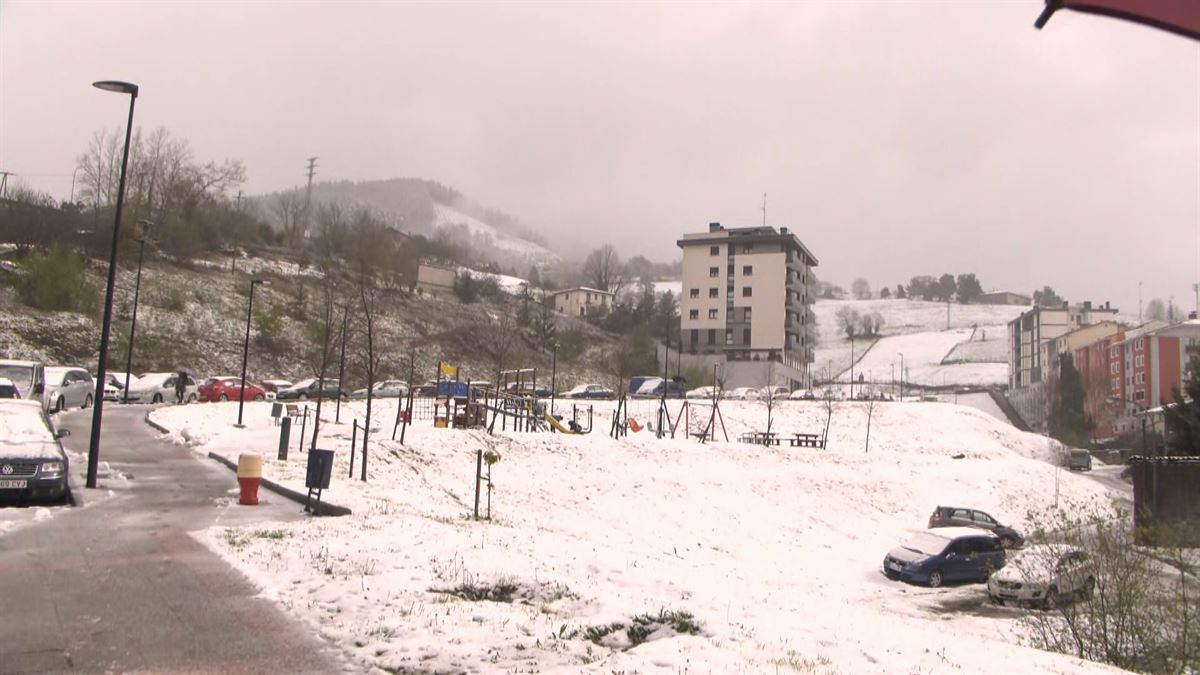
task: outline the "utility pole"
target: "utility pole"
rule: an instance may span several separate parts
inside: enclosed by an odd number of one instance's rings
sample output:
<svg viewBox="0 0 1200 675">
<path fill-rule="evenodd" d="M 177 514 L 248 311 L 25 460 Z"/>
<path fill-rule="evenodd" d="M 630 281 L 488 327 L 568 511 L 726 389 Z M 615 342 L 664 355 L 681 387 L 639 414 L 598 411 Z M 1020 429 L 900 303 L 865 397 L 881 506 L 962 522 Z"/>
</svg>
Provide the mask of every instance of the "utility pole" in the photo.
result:
<svg viewBox="0 0 1200 675">
<path fill-rule="evenodd" d="M 763 203 L 762 207 L 763 223 L 762 223 L 765 228 L 767 220 L 766 218 L 767 204 L 767 194 L 765 191 L 763 194 Z"/>
<path fill-rule="evenodd" d="M 0 171 L 0 198 L 6 197 L 6 192 L 8 177 L 18 175 L 8 171 Z"/>
<path fill-rule="evenodd" d="M 240 205 L 243 195 L 243 191 L 239 190 L 236 196 L 236 209 L 240 211 Z"/>
<path fill-rule="evenodd" d="M 303 230 L 305 239 L 309 236 L 310 220 L 312 180 L 315 174 L 316 162 L 318 157 L 314 156 L 307 159 L 308 164 L 307 171 L 307 186 L 305 195 L 304 214 L 304 225 Z"/>
</svg>

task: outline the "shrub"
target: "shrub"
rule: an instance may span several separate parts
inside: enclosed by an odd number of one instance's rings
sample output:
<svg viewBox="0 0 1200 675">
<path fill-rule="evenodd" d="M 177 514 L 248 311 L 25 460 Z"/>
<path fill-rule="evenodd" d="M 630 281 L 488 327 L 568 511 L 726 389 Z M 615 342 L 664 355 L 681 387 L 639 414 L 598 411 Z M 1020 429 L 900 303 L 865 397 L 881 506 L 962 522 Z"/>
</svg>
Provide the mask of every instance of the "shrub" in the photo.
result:
<svg viewBox="0 0 1200 675">
<path fill-rule="evenodd" d="M 86 273 L 86 261 L 80 254 L 56 247 L 45 253 L 33 253 L 27 256 L 22 263 L 24 274 L 18 285 L 18 293 L 23 303 L 38 309 L 57 311 L 75 311 L 85 313 L 93 313 L 99 306 L 98 290 L 89 283 Z"/>
</svg>

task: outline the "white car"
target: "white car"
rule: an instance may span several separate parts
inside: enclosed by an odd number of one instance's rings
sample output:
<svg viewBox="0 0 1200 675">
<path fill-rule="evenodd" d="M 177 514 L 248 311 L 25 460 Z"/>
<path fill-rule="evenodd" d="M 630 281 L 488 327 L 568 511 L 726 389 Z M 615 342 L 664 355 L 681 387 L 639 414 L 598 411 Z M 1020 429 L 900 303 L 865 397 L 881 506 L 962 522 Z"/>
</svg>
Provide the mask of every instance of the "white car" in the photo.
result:
<svg viewBox="0 0 1200 675">
<path fill-rule="evenodd" d="M 375 383 L 373 388 L 372 398 L 402 398 L 408 395 L 408 385 L 404 382 L 400 380 L 384 380 Z M 352 399 L 367 399 L 367 389 L 363 388 L 354 391 L 351 395 Z"/>
<path fill-rule="evenodd" d="M 709 400 L 713 399 L 717 392 L 716 388 L 712 386 L 703 386 L 687 391 L 684 398 L 691 399 L 704 399 Z"/>
<path fill-rule="evenodd" d="M 751 387 L 739 387 L 726 392 L 725 398 L 732 400 L 738 400 L 755 401 L 760 400 L 761 396 L 759 390 Z"/>
<path fill-rule="evenodd" d="M 125 394 L 124 398 L 125 402 L 149 403 L 175 402 L 177 399 L 175 386 L 180 373 L 149 373 L 141 376 L 135 381 L 131 381 L 129 389 Z M 185 402 L 191 403 L 198 400 L 198 386 L 193 376 L 187 375 L 185 385 L 184 394 Z"/>
<path fill-rule="evenodd" d="M 615 396 L 613 390 L 597 384 L 581 384 L 561 394 L 561 398 L 596 399 L 611 399 Z"/>
<path fill-rule="evenodd" d="M 89 408 L 93 404 L 95 384 L 91 375 L 88 371 L 82 368 L 68 367 L 46 367 L 45 371 L 46 387 L 51 412 L 59 412 L 72 408 Z"/>
<path fill-rule="evenodd" d="M 121 392 L 124 390 L 126 381 L 126 373 L 120 372 L 106 372 L 106 381 L 104 387 L 104 400 L 109 401 L 117 401 L 121 400 Z M 128 379 L 130 383 L 134 382 L 137 378 L 133 375 L 129 375 Z"/>
<path fill-rule="evenodd" d="M 30 361 L 0 360 L 0 376 L 8 379 L 12 382 L 23 399 L 41 400 L 44 409 L 49 410 L 49 399 L 46 394 L 44 367 L 42 363 Z"/>
<path fill-rule="evenodd" d="M 989 597 L 993 602 L 1035 605 L 1045 609 L 1055 608 L 1066 598 L 1082 597 L 1086 599 L 1091 596 L 1096 584 L 1095 570 L 1086 552 L 1075 547 L 1046 545 L 1031 545 L 1022 550 L 1002 569 L 990 578 L 988 584 Z"/>
<path fill-rule="evenodd" d="M 791 390 L 787 387 L 779 385 L 773 385 L 775 386 L 764 387 L 759 390 L 760 397 L 763 399 L 769 399 L 777 400 L 788 399 Z"/>
</svg>

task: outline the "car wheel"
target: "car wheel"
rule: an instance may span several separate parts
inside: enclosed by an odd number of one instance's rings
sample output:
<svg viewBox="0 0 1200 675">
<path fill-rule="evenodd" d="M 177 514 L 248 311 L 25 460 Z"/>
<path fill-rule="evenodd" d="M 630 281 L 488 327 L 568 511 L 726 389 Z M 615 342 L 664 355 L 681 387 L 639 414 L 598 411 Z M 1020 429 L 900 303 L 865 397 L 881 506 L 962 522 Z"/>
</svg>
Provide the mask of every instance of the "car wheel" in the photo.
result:
<svg viewBox="0 0 1200 675">
<path fill-rule="evenodd" d="M 1082 591 L 1082 598 L 1089 601 L 1093 596 L 1095 588 L 1096 582 L 1094 577 L 1089 576 L 1085 582 Z"/>
<path fill-rule="evenodd" d="M 229 400 L 227 395 L 223 393 L 219 395 L 218 400 L 222 402 L 225 402 Z"/>
<path fill-rule="evenodd" d="M 1042 602 L 1042 609 L 1047 610 L 1052 610 L 1058 606 L 1058 591 L 1055 586 L 1051 586 L 1046 592 Z"/>
<path fill-rule="evenodd" d="M 193 393 L 187 396 L 186 401 L 189 403 L 193 403 L 197 401 L 198 399 L 197 395 Z"/>
<path fill-rule="evenodd" d="M 306 393 L 302 393 L 297 397 L 301 400 L 308 400 L 309 396 Z"/>
<path fill-rule="evenodd" d="M 93 403 L 93 396 L 89 394 L 85 399 L 84 403 L 82 407 L 84 409 L 90 408 Z"/>
<path fill-rule="evenodd" d="M 152 399 L 152 403 L 158 404 L 163 402 L 163 398 L 161 394 L 160 394 L 155 393 Z"/>
<path fill-rule="evenodd" d="M 935 570 L 930 573 L 928 581 L 929 587 L 936 588 L 941 586 L 943 582 L 943 576 L 941 570 Z"/>
<path fill-rule="evenodd" d="M 1005 536 L 1000 539 L 1001 546 L 1005 549 L 1011 549 L 1015 547 L 1015 541 L 1013 537 L 1009 536 Z"/>
<path fill-rule="evenodd" d="M 263 394 L 256 394 L 253 399 L 255 401 L 263 401 L 265 398 Z"/>
</svg>

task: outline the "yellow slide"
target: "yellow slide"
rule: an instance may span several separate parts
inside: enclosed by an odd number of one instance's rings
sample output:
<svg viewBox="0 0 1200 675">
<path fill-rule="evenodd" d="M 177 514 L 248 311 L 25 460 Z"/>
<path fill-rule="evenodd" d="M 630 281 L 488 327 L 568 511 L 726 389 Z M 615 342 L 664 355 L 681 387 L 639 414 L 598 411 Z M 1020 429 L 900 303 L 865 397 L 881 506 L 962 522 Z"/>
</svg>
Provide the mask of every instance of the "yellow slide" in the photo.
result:
<svg viewBox="0 0 1200 675">
<path fill-rule="evenodd" d="M 544 415 L 544 420 L 560 433 L 571 434 L 575 434 L 576 432 L 565 426 L 555 418 L 547 411 Z"/>
</svg>

